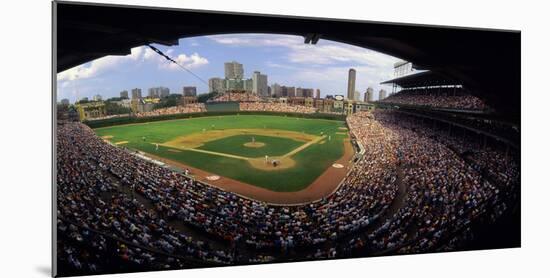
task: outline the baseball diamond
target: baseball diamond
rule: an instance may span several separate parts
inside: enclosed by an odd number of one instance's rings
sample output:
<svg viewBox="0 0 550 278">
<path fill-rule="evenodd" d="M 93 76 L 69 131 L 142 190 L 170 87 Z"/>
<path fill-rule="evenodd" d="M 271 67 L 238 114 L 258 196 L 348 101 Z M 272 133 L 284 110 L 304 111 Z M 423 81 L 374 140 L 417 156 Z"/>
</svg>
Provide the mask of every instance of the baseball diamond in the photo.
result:
<svg viewBox="0 0 550 278">
<path fill-rule="evenodd" d="M 265 189 L 271 193 L 300 192 L 313 185 L 325 171 L 341 171 L 340 179 L 344 176 L 346 169 L 337 169 L 330 166 L 337 161 L 344 163 L 348 162 L 353 152 L 349 142 L 349 135 L 344 131 L 345 123 L 337 120 L 309 119 L 280 116 L 238 115 L 214 116 L 115 126 L 95 129 L 98 135 L 112 143 L 125 142 L 122 146 L 129 149 L 142 152 L 149 156 L 181 169 L 191 169 L 190 173 L 200 180 L 210 182 L 205 178 L 214 174 L 223 177 L 217 184 L 248 197 L 265 201 L 288 203 L 305 201 L 325 196 L 319 196 L 299 198 L 300 194 L 290 200 L 280 199 L 276 201 L 277 193 L 266 199 L 253 193 L 258 190 L 248 190 L 251 186 Z M 323 187 L 336 188 L 340 180 L 327 179 Z M 235 190 L 231 183 L 240 185 L 241 190 Z M 333 190 L 322 190 L 326 194 Z"/>
</svg>

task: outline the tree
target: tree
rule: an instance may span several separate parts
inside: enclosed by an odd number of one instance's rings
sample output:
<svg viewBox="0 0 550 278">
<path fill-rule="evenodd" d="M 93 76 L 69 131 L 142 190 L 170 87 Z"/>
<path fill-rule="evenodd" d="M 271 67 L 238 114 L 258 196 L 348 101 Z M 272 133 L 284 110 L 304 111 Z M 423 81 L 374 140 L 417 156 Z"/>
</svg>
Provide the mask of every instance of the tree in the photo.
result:
<svg viewBox="0 0 550 278">
<path fill-rule="evenodd" d="M 200 103 L 204 103 L 208 100 L 217 96 L 219 94 L 216 92 L 209 92 L 211 93 L 200 94 L 198 97 L 197 101 Z"/>
<path fill-rule="evenodd" d="M 125 107 L 113 102 L 108 101 L 106 102 L 105 103 L 105 110 L 107 115 L 111 115 L 128 114 L 130 113 L 130 108 Z"/>
</svg>

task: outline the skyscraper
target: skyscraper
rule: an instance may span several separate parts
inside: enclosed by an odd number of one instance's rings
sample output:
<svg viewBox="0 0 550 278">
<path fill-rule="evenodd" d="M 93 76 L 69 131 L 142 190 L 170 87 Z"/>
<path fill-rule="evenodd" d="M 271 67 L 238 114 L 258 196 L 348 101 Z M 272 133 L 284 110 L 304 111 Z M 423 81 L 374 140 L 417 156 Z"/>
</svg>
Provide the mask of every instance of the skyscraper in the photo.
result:
<svg viewBox="0 0 550 278">
<path fill-rule="evenodd" d="M 253 75 L 252 76 L 252 92 L 261 96 L 267 97 L 268 96 L 268 82 L 267 75 L 263 74 L 262 74 L 258 71 L 254 71 Z"/>
<path fill-rule="evenodd" d="M 386 98 L 386 91 L 383 89 L 382 88 L 379 92 L 379 97 L 378 99 L 379 101 L 385 98 Z"/>
<path fill-rule="evenodd" d="M 242 79 L 244 75 L 244 72 L 243 65 L 235 61 L 231 61 L 233 62 L 228 62 L 224 63 L 224 68 L 225 78 L 228 79 Z"/>
<path fill-rule="evenodd" d="M 225 89 L 230 91 L 235 90 L 239 91 L 244 90 L 244 80 L 240 79 L 226 79 L 228 78 L 224 79 L 225 83 L 224 89 L 225 87 Z"/>
<path fill-rule="evenodd" d="M 316 89 L 315 99 L 316 97 L 316 99 L 320 99 L 320 89 Z"/>
<path fill-rule="evenodd" d="M 281 86 L 281 95 L 284 97 L 295 97 L 296 95 L 296 91 L 295 87 L 293 87 Z"/>
<path fill-rule="evenodd" d="M 355 91 L 353 100 L 358 101 L 360 100 L 360 93 L 359 91 Z"/>
<path fill-rule="evenodd" d="M 169 96 L 170 92 L 169 88 L 165 87 L 160 87 L 160 96 L 161 98 L 165 98 Z"/>
<path fill-rule="evenodd" d="M 132 99 L 141 99 L 142 97 L 142 93 L 140 88 L 135 88 L 131 90 L 132 95 Z"/>
<path fill-rule="evenodd" d="M 214 78 L 210 78 L 208 82 L 209 88 L 209 92 L 213 92 L 220 93 L 224 92 L 224 79 L 216 77 Z"/>
<path fill-rule="evenodd" d="M 123 98 L 128 99 L 128 91 L 126 90 L 124 90 L 120 92 L 120 98 Z"/>
<path fill-rule="evenodd" d="M 245 79 L 243 83 L 244 85 L 243 84 L 243 89 L 247 92 L 252 92 L 253 90 L 253 79 Z"/>
<path fill-rule="evenodd" d="M 368 88 L 365 94 L 364 99 L 365 102 L 373 102 L 374 92 L 373 88 L 372 87 L 368 87 Z"/>
<path fill-rule="evenodd" d="M 352 100 L 354 99 L 355 89 L 356 74 L 356 70 L 352 68 L 349 70 L 348 77 L 348 84 L 347 95 L 347 99 Z"/>
<path fill-rule="evenodd" d="M 314 93 L 314 90 L 311 88 L 303 88 L 300 87 L 296 88 L 296 97 L 313 97 Z"/>
<path fill-rule="evenodd" d="M 156 88 L 150 88 L 149 87 L 147 96 L 150 98 L 158 98 L 159 96 L 158 92 L 157 92 Z"/>
<path fill-rule="evenodd" d="M 160 86 L 161 87 L 157 87 L 149 88 L 148 91 L 148 96 L 151 98 L 163 98 L 168 96 L 169 94 L 169 88 Z"/>
<path fill-rule="evenodd" d="M 279 84 L 275 83 L 271 85 L 271 96 L 276 97 L 280 97 L 282 96 L 282 92 L 281 87 Z"/>
<path fill-rule="evenodd" d="M 197 94 L 197 90 L 195 86 L 184 86 L 183 89 L 183 96 L 185 96 L 190 97 L 188 96 L 195 97 Z"/>
</svg>

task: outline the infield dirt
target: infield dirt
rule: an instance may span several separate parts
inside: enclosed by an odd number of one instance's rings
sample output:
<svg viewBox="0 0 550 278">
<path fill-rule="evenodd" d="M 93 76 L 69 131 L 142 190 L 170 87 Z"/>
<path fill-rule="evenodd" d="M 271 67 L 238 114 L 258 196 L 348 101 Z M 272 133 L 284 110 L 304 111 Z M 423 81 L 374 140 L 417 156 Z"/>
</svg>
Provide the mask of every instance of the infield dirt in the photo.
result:
<svg viewBox="0 0 550 278">
<path fill-rule="evenodd" d="M 150 154 L 146 154 L 150 157 L 182 169 L 189 169 L 191 173 L 197 180 L 202 181 L 220 189 L 233 192 L 242 196 L 252 199 L 276 205 L 297 205 L 317 201 L 330 195 L 337 190 L 340 183 L 345 177 L 352 166 L 351 158 L 354 156 L 354 150 L 348 138 L 344 142 L 344 155 L 334 162 L 345 166 L 339 169 L 333 167 L 329 167 L 307 187 L 301 190 L 293 192 L 279 192 L 256 186 L 233 179 L 222 176 L 219 180 L 213 181 L 208 180 L 207 177 L 213 175 L 212 173 L 172 160 Z"/>
</svg>

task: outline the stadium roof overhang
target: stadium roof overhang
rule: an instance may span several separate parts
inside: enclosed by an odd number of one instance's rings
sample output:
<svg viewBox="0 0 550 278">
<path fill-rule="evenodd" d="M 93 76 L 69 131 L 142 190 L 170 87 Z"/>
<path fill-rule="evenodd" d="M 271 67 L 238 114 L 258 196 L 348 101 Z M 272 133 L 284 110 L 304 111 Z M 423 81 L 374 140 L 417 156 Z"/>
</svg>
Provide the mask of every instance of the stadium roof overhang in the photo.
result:
<svg viewBox="0 0 550 278">
<path fill-rule="evenodd" d="M 388 80 L 380 83 L 385 85 L 394 84 L 402 88 L 409 88 L 429 86 L 459 85 L 461 85 L 460 81 L 455 80 L 452 78 L 447 77 L 441 74 L 430 71 L 422 71 Z"/>
<path fill-rule="evenodd" d="M 57 73 L 81 64 L 108 55 L 128 55 L 131 48 L 152 43 L 177 46 L 179 38 L 207 35 L 237 33 L 266 33 L 295 35 L 304 36 L 304 43 L 315 43 L 321 38 L 350 44 L 374 50 L 410 61 L 418 68 L 430 70 L 459 81 L 475 95 L 485 100 L 500 113 L 519 117 L 520 107 L 520 32 L 512 31 L 492 32 L 487 30 L 371 22 L 349 21 L 313 18 L 285 17 L 269 15 L 240 14 L 205 11 L 188 11 L 153 8 L 128 7 L 66 2 L 54 2 L 54 12 L 56 16 Z"/>
</svg>

